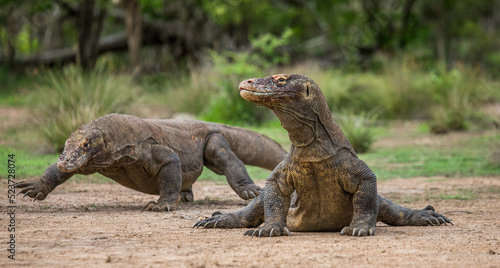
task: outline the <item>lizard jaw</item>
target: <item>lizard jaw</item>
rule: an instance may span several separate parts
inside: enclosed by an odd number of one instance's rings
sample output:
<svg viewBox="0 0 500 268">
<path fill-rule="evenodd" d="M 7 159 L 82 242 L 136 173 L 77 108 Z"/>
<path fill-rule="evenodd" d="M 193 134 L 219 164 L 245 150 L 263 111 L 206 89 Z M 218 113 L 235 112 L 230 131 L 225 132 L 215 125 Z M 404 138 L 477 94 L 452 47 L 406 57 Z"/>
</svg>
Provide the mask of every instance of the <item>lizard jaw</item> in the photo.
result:
<svg viewBox="0 0 500 268">
<path fill-rule="evenodd" d="M 88 154 L 83 153 L 83 154 L 78 153 L 80 152 L 76 152 L 69 154 L 63 152 L 60 157 L 57 163 L 57 168 L 62 172 L 70 172 L 74 171 L 82 166 L 87 162 L 89 158 Z"/>
</svg>

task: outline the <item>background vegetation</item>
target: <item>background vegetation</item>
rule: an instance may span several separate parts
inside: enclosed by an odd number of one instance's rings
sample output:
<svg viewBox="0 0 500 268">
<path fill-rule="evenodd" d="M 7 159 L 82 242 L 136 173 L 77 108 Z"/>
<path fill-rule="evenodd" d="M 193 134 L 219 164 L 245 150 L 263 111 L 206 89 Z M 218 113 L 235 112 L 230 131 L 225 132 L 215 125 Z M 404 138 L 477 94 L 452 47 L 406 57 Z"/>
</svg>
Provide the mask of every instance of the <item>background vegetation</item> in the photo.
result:
<svg viewBox="0 0 500 268">
<path fill-rule="evenodd" d="M 500 0 L 471 1 L 429 0 L 280 0 L 276 1 L 248 0 L 181 1 L 141 0 L 84 0 L 80 1 L 62 0 L 24 1 L 1 0 L 0 8 L 0 106 L 28 107 L 33 115 L 31 129 L 9 128 L 0 148 L 26 153 L 34 151 L 57 154 L 72 131 L 85 122 L 111 112 L 129 113 L 145 117 L 169 118 L 185 112 L 199 119 L 249 127 L 271 136 L 287 147 L 287 137 L 271 112 L 241 99 L 236 86 L 244 79 L 279 73 L 301 73 L 309 76 L 321 87 L 336 119 L 359 153 L 367 152 L 366 157 L 387 168 L 393 160 L 409 168 L 378 170 L 388 177 L 445 174 L 438 169 L 451 169 L 450 174 L 493 174 L 498 171 L 500 150 L 497 128 L 500 124 L 500 116 L 487 107 L 497 107 L 500 102 L 500 16 Z M 477 150 L 469 157 L 454 151 L 443 151 L 427 158 L 419 158 L 419 148 L 372 149 L 373 142 L 388 133 L 394 122 L 416 120 L 425 132 L 443 134 L 455 131 L 486 132 L 491 142 L 477 142 Z M 457 171 L 455 164 L 465 169 Z"/>
</svg>

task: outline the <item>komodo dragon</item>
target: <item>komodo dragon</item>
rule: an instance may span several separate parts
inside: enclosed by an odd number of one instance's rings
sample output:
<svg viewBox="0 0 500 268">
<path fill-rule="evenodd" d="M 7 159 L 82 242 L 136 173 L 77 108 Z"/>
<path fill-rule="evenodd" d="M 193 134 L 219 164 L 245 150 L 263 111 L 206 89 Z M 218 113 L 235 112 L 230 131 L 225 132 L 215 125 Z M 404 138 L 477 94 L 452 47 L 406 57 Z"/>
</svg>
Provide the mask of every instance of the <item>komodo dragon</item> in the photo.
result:
<svg viewBox="0 0 500 268">
<path fill-rule="evenodd" d="M 45 199 L 49 193 L 72 176 L 76 174 L 88 175 L 97 172 L 127 187 L 144 193 L 160 195 L 158 201 L 152 201 L 147 204 L 146 209 L 156 211 L 169 211 L 175 208 L 179 200 L 193 201 L 192 185 L 201 174 L 204 165 L 219 175 L 225 175 L 232 189 L 243 199 L 252 199 L 259 195 L 262 189 L 254 184 L 247 173 L 244 164 L 258 166 L 272 170 L 286 156 L 286 151 L 272 139 L 253 131 L 221 124 L 190 120 L 162 120 L 142 119 L 131 115 L 109 114 L 83 125 L 73 132 L 66 142 L 64 150 L 57 162 L 49 166 L 41 177 L 35 180 L 19 182 L 15 186 L 22 189 L 19 194 L 39 200 Z"/>
<path fill-rule="evenodd" d="M 452 223 L 448 218 L 435 212 L 433 206 L 428 206 L 422 210 L 415 210 L 402 207 L 377 195 L 376 176 L 364 162 L 358 158 L 350 143 L 333 119 L 321 90 L 309 77 L 293 74 L 291 75 L 276 75 L 265 78 L 249 79 L 242 82 L 239 86 L 241 96 L 245 99 L 269 108 L 277 115 L 282 125 L 288 132 L 291 143 L 291 149 L 285 158 L 267 178 L 263 193 L 241 210 L 234 213 L 222 214 L 216 211 L 211 217 L 196 223 L 193 227 L 218 228 L 253 228 L 265 223 L 261 228 L 246 231 L 244 235 L 259 236 L 271 236 L 290 235 L 290 231 L 340 231 L 342 235 L 364 236 L 375 234 L 376 221 L 381 221 L 390 225 L 437 225 Z"/>
</svg>

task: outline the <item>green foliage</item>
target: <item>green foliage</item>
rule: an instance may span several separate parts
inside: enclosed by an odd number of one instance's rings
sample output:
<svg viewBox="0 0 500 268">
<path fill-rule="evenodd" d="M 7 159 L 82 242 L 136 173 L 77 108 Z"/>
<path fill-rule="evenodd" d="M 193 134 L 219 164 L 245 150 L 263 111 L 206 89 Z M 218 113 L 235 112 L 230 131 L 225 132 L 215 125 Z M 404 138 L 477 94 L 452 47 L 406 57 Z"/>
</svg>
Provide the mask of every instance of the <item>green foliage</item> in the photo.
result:
<svg viewBox="0 0 500 268">
<path fill-rule="evenodd" d="M 126 112 L 128 107 L 136 100 L 138 92 L 130 76 L 115 74 L 111 72 L 97 68 L 96 70 L 88 74 L 75 67 L 69 67 L 59 71 L 48 71 L 32 96 L 32 101 L 35 108 L 35 112 L 40 124 L 40 133 L 55 147 L 57 151 L 62 151 L 65 141 L 73 131 L 83 124 L 103 115 L 116 112 L 121 113 Z"/>
<path fill-rule="evenodd" d="M 375 132 L 374 130 L 376 122 L 376 116 L 365 113 L 356 114 L 352 112 L 348 111 L 347 112 L 339 113 L 334 114 L 335 121 L 338 123 L 342 130 L 349 140 L 354 149 L 358 153 L 364 153 L 370 150 L 371 146 L 375 141 Z"/>
<path fill-rule="evenodd" d="M 218 77 L 216 86 L 219 88 L 212 97 L 202 117 L 204 120 L 225 123 L 237 124 L 248 123 L 256 123 L 264 121 L 269 113 L 268 109 L 257 109 L 255 104 L 244 100 L 240 97 L 238 87 L 239 83 L 245 79 L 263 76 L 261 69 L 259 68 L 261 60 L 256 54 L 243 53 L 227 53 L 223 55 L 212 53 L 213 67 L 214 71 Z"/>
<path fill-rule="evenodd" d="M 29 87 L 31 83 L 30 79 L 32 80 L 36 78 L 34 78 L 11 70 L 6 66 L 0 66 L 0 105 L 17 106 L 26 104 L 26 98 L 20 94 L 15 93 L 25 93 L 25 87 Z"/>
<path fill-rule="evenodd" d="M 490 121 L 478 111 L 481 104 L 499 100 L 496 83 L 487 79 L 479 69 L 474 69 L 459 65 L 455 68 L 448 70 L 441 65 L 428 71 L 411 59 L 403 58 L 384 62 L 380 73 L 368 72 L 361 73 L 357 72 L 352 73 L 335 70 L 323 70 L 316 68 L 310 68 L 311 76 L 322 89 L 332 111 L 341 111 L 346 109 L 357 112 L 376 113 L 383 119 L 424 119 L 429 120 L 430 128 L 435 133 L 446 132 L 452 130 L 463 130 L 468 128 L 472 122 L 479 125 L 488 126 Z"/>
<path fill-rule="evenodd" d="M 468 128 L 469 124 L 468 120 L 479 107 L 479 105 L 489 98 L 489 87 L 479 71 L 463 67 L 459 67 L 448 71 L 443 68 L 439 68 L 436 73 L 432 74 L 428 86 L 432 89 L 434 105 L 431 115 L 431 131 L 436 132 L 446 132 L 449 130 L 464 130 Z"/>
<path fill-rule="evenodd" d="M 264 63 L 269 62 L 272 66 L 280 64 L 287 64 L 290 60 L 289 54 L 283 51 L 279 50 L 290 44 L 291 39 L 293 36 L 293 30 L 289 28 L 285 29 L 280 37 L 276 37 L 274 34 L 268 33 L 261 35 L 257 38 L 251 39 L 251 43 L 256 52 L 260 54 Z"/>
<path fill-rule="evenodd" d="M 416 118 L 420 119 L 428 117 L 428 109 L 431 103 L 429 99 L 431 95 L 432 89 L 420 85 L 425 77 L 425 75 L 420 67 L 413 60 L 406 58 L 385 62 L 382 72 L 382 76 L 384 81 L 383 86 L 375 89 L 374 95 L 378 97 L 373 98 L 375 102 L 380 101 L 381 109 L 385 118 L 391 119 L 398 118 Z"/>
<path fill-rule="evenodd" d="M 240 82 L 246 79 L 254 77 L 260 77 L 269 75 L 263 71 L 272 65 L 264 59 L 258 53 L 240 52 L 228 52 L 220 54 L 213 51 L 210 54 L 210 61 L 203 66 L 198 68 L 192 69 L 189 77 L 180 79 L 167 93 L 166 105 L 170 107 L 177 112 L 187 112 L 200 116 L 203 120 L 217 122 L 242 125 L 261 123 L 269 119 L 271 113 L 268 109 L 258 108 L 255 104 L 242 99 L 239 93 L 238 86 Z"/>
<path fill-rule="evenodd" d="M 189 76 L 178 79 L 176 84 L 172 84 L 172 88 L 167 88 L 166 97 L 162 102 L 168 107 L 177 112 L 181 112 L 190 113 L 196 115 L 201 115 L 208 105 L 211 99 L 217 96 L 218 88 L 217 84 L 218 76 L 213 72 L 213 68 L 210 66 L 204 66 L 191 70 Z"/>
</svg>

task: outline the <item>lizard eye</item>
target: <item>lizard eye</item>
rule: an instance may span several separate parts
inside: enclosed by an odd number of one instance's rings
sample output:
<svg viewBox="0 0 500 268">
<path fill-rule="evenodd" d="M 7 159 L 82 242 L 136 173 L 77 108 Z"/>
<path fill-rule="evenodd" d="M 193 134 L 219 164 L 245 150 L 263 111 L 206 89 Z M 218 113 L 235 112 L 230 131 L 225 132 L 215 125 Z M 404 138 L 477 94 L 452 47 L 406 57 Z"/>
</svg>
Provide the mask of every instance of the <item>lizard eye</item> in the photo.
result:
<svg viewBox="0 0 500 268">
<path fill-rule="evenodd" d="M 89 145 L 89 143 L 87 142 L 83 144 L 84 148 L 87 148 Z"/>
<path fill-rule="evenodd" d="M 286 81 L 286 79 L 284 78 L 280 78 L 279 77 L 278 82 L 282 83 Z"/>
</svg>

